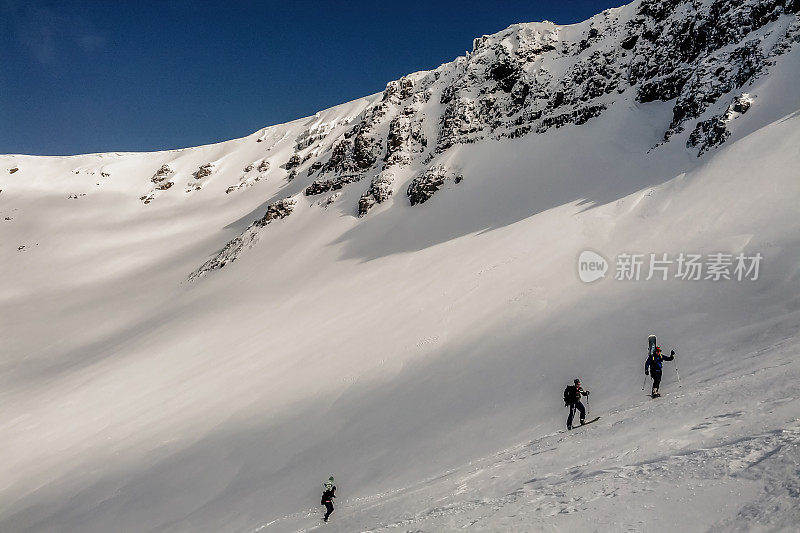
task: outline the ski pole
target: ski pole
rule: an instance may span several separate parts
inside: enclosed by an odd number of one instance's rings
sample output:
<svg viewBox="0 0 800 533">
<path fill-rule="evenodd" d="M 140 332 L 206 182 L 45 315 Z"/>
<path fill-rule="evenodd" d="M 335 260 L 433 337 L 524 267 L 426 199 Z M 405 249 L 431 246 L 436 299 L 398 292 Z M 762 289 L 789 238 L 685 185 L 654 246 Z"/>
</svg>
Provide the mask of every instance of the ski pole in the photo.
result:
<svg viewBox="0 0 800 533">
<path fill-rule="evenodd" d="M 677 366 L 676 364 L 675 371 L 676 369 L 676 374 L 679 385 L 679 387 L 682 387 L 680 380 L 680 378 Z"/>
<path fill-rule="evenodd" d="M 648 376 L 647 375 L 646 373 L 643 381 L 642 391 L 644 391 L 645 390 L 646 380 Z"/>
<path fill-rule="evenodd" d="M 590 413 L 590 406 L 589 397 L 588 393 L 586 397 L 587 401 L 587 415 L 591 414 Z"/>
</svg>

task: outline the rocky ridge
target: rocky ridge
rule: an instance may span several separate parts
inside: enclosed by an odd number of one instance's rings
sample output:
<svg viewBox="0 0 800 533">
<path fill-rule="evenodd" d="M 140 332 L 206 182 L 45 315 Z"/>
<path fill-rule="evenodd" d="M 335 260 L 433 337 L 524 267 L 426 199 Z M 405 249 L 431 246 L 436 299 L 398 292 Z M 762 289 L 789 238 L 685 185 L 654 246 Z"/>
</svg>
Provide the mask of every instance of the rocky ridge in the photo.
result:
<svg viewBox="0 0 800 533">
<path fill-rule="evenodd" d="M 406 198 L 412 207 L 426 202 L 449 181 L 459 183 L 463 176 L 446 162 L 448 151 L 457 145 L 543 134 L 554 128 L 583 124 L 600 116 L 623 98 L 642 104 L 658 101 L 671 102 L 673 118 L 663 126 L 663 143 L 680 139 L 700 156 L 723 143 L 730 136 L 729 123 L 758 102 L 742 90 L 775 64 L 777 58 L 800 41 L 800 0 L 640 0 L 624 7 L 608 10 L 578 25 L 560 26 L 547 22 L 514 25 L 501 32 L 475 39 L 472 51 L 434 70 L 412 74 L 388 83 L 381 96 L 354 118 L 309 128 L 296 137 L 293 153 L 281 167 L 288 172 L 287 180 L 309 179 L 301 194 L 311 197 L 344 189 L 367 179 L 370 183 L 358 199 L 357 214 L 361 217 L 392 197 L 400 176 L 407 176 Z M 222 259 L 205 264 L 211 269 L 226 265 L 235 239 L 220 252 Z M 339 197 L 335 194 L 319 204 L 329 205 Z"/>
</svg>

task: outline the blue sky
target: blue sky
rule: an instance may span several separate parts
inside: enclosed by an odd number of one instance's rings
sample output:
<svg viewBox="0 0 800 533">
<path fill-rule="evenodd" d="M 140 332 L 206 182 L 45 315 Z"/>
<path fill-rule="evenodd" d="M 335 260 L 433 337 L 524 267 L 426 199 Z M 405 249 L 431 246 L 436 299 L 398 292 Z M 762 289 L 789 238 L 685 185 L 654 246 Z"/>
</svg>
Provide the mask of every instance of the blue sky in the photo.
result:
<svg viewBox="0 0 800 533">
<path fill-rule="evenodd" d="M 55 155 L 113 151 L 144 151 L 200 145 L 243 136 L 263 127 L 306 116 L 325 108 L 382 90 L 387 82 L 414 71 L 435 68 L 470 49 L 473 37 L 498 31 L 513 23 L 548 19 L 563 24 L 581 21 L 608 7 L 623 5 L 626 1 L 597 0 L 392 2 L 366 1 L 242 1 L 238 2 L 172 1 L 74 1 L 0 0 L 0 152 Z"/>
</svg>

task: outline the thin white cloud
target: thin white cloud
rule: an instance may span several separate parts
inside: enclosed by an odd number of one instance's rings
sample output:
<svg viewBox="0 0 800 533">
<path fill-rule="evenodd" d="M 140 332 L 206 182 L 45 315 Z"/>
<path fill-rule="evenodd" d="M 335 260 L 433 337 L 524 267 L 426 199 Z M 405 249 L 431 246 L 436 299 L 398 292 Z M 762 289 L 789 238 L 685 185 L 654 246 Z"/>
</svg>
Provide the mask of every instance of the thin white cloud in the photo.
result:
<svg viewBox="0 0 800 533">
<path fill-rule="evenodd" d="M 18 43 L 24 47 L 38 63 L 47 66 L 53 65 L 65 56 L 73 53 L 77 49 L 87 54 L 103 49 L 107 42 L 106 38 L 94 29 L 90 21 L 84 17 L 73 13 L 64 13 L 38 2 L 19 2 L 15 0 L 1 0 L 0 7 L 7 29 L 13 33 Z"/>
</svg>

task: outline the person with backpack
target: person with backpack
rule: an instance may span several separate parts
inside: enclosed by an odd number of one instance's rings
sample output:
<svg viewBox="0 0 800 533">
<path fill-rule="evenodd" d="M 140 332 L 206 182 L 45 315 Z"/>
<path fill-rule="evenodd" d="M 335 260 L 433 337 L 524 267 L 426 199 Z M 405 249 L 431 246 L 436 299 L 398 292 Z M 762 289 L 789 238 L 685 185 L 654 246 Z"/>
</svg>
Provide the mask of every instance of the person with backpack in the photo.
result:
<svg viewBox="0 0 800 533">
<path fill-rule="evenodd" d="M 333 483 L 335 477 L 331 476 L 328 481 L 324 483 L 324 491 L 321 498 L 321 505 L 326 506 L 326 512 L 323 519 L 326 523 L 334 510 L 332 501 L 335 497 L 336 486 Z"/>
<path fill-rule="evenodd" d="M 667 356 L 662 355 L 662 351 L 660 347 L 656 346 L 652 354 L 648 356 L 645 366 L 645 375 L 651 374 L 653 381 L 653 385 L 651 395 L 652 398 L 660 397 L 659 388 L 662 376 L 662 367 L 663 361 L 672 361 L 675 357 L 675 351 L 671 349 L 671 354 Z"/>
<path fill-rule="evenodd" d="M 564 391 L 564 398 L 565 406 L 569 406 L 570 410 L 567 422 L 567 429 L 569 430 L 573 429 L 573 421 L 576 408 L 580 413 L 580 423 L 581 425 L 585 424 L 586 410 L 581 401 L 582 396 L 589 396 L 589 391 L 585 391 L 582 389 L 580 380 L 576 378 L 573 385 L 568 385 Z"/>
</svg>

